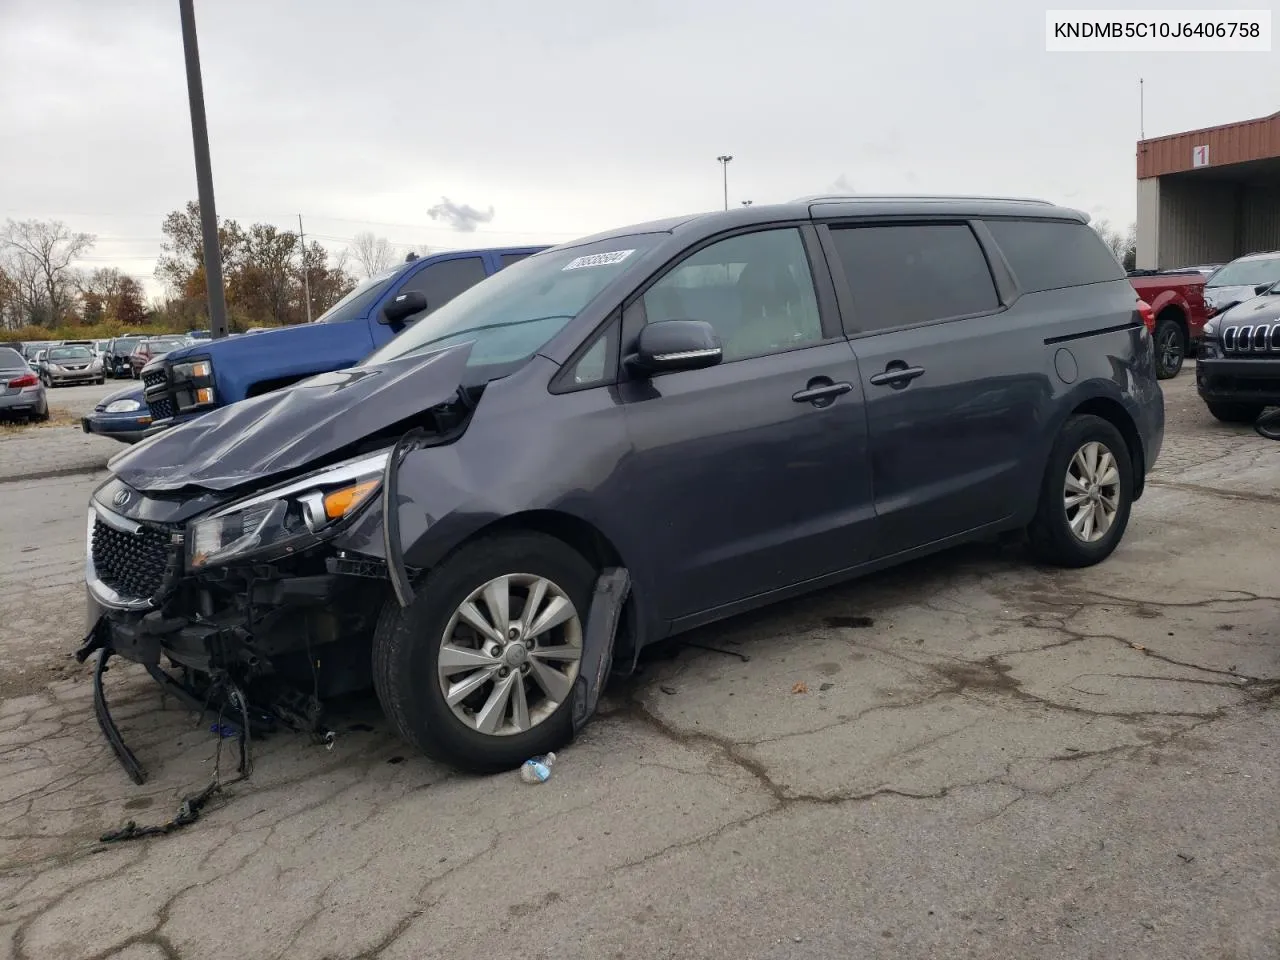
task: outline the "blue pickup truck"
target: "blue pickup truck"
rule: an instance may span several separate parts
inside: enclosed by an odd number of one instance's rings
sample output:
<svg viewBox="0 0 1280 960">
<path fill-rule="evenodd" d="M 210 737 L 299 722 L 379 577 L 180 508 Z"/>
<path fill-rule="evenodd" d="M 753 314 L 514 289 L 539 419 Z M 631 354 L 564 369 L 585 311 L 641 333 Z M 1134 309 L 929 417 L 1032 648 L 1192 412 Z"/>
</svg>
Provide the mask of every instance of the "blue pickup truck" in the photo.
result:
<svg viewBox="0 0 1280 960">
<path fill-rule="evenodd" d="M 129 442 L 140 440 L 147 434 L 236 401 L 264 393 L 314 375 L 351 366 L 394 337 L 398 332 L 485 278 L 545 248 L 541 246 L 454 251 L 412 259 L 365 281 L 312 323 L 202 342 L 171 352 L 143 368 L 141 384 L 105 397 L 94 412 L 82 419 L 82 430 Z"/>
</svg>

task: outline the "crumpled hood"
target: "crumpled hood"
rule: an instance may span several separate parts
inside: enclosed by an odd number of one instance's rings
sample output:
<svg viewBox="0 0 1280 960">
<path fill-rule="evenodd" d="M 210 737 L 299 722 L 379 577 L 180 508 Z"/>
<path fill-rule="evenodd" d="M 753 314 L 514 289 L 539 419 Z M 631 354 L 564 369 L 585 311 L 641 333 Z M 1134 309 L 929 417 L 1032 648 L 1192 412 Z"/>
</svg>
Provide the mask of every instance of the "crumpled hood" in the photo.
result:
<svg viewBox="0 0 1280 960">
<path fill-rule="evenodd" d="M 473 343 L 468 342 L 430 354 L 404 357 L 381 364 L 324 373 L 296 384 L 216 410 L 156 434 L 112 459 L 108 466 L 117 477 L 139 491 L 162 492 L 191 486 L 220 491 L 303 467 L 395 423 L 450 399 L 457 392 Z"/>
</svg>

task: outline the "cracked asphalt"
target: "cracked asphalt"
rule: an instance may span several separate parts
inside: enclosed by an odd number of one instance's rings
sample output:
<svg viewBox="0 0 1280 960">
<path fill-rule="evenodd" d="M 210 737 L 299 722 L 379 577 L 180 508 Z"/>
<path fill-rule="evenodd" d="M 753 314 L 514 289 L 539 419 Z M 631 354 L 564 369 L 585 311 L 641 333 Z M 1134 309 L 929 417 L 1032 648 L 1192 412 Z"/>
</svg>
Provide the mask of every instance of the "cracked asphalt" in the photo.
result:
<svg viewBox="0 0 1280 960">
<path fill-rule="evenodd" d="M 234 772 L 234 757 L 134 668 L 119 666 L 107 678 L 114 711 L 152 780 L 135 788 L 113 760 L 93 721 L 88 670 L 68 659 L 82 625 L 83 505 L 98 473 L 0 483 L 0 623 L 0 960 L 272 958 L 834 958 L 1274 958 L 1280 955 L 1280 715 L 1279 446 L 1212 421 L 1196 399 L 1191 367 L 1165 386 L 1170 428 L 1162 461 L 1114 558 L 1084 572 L 1036 569 L 1014 547 L 973 546 L 697 632 L 689 645 L 657 650 L 638 677 L 611 685 L 596 719 L 560 757 L 548 784 L 526 787 L 515 775 L 464 777 L 416 757 L 392 736 L 371 697 L 340 704 L 332 750 L 290 734 L 258 743 L 252 777 L 217 796 L 197 823 L 166 836 L 104 846 L 97 837 L 131 819 L 145 825 L 169 820 L 182 797 Z"/>
</svg>

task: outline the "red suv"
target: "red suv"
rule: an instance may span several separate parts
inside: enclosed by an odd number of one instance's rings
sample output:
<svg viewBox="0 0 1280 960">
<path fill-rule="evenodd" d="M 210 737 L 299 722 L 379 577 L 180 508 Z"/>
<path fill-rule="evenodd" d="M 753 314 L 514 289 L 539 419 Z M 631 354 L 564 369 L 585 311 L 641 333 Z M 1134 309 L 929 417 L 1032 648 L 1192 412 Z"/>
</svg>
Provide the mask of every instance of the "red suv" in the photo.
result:
<svg viewBox="0 0 1280 960">
<path fill-rule="evenodd" d="M 141 370 L 152 360 L 161 357 L 169 352 L 190 345 L 184 337 L 160 337 L 145 339 L 139 342 L 129 356 L 128 361 L 132 379 L 139 379 Z"/>
</svg>

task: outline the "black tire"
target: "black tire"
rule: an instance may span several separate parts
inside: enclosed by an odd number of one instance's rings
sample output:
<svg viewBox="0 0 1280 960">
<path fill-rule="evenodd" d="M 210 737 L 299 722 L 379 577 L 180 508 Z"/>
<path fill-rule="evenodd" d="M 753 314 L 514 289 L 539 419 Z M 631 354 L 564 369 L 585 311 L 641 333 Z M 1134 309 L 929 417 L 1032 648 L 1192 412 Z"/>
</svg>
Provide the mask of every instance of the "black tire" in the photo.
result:
<svg viewBox="0 0 1280 960">
<path fill-rule="evenodd" d="M 36 422 L 48 422 L 50 415 L 47 402 L 42 410 L 35 413 L 32 418 Z"/>
<path fill-rule="evenodd" d="M 105 377 L 100 377 L 95 381 L 97 385 L 103 385 L 105 382 Z"/>
<path fill-rule="evenodd" d="M 473 773 L 491 773 L 515 768 L 529 758 L 555 749 L 571 739 L 571 697 L 565 697 L 554 712 L 527 731 L 500 736 L 480 733 L 458 718 L 446 701 L 436 671 L 445 630 L 459 605 L 475 590 L 496 577 L 508 574 L 531 574 L 555 582 L 572 601 L 584 629 L 597 572 L 588 561 L 562 541 L 540 533 L 520 532 L 484 537 L 463 546 L 429 573 L 406 610 L 392 597 L 387 600 L 375 630 L 372 646 L 374 686 L 385 713 L 400 736 L 429 757 Z"/>
<path fill-rule="evenodd" d="M 1154 335 L 1157 378 L 1162 380 L 1174 378 L 1180 371 L 1187 353 L 1187 336 L 1182 326 L 1176 319 L 1167 316 L 1160 319 L 1157 323 Z"/>
<path fill-rule="evenodd" d="M 1048 459 L 1041 486 L 1036 514 L 1028 529 L 1028 540 L 1033 555 L 1040 561 L 1057 566 L 1072 568 L 1091 566 L 1107 558 L 1114 550 L 1123 536 L 1130 515 L 1134 482 L 1132 455 L 1120 431 L 1109 421 L 1095 415 L 1079 415 L 1069 418 L 1060 431 Z M 1117 472 L 1117 508 L 1108 531 L 1097 540 L 1086 542 L 1072 530 L 1065 499 L 1068 470 L 1078 451 L 1093 442 L 1100 443 L 1113 455 Z"/>
<path fill-rule="evenodd" d="M 1254 422 L 1261 414 L 1266 405 L 1246 402 L 1217 402 L 1205 401 L 1209 411 L 1218 421 L 1234 424 L 1246 424 Z"/>
</svg>

